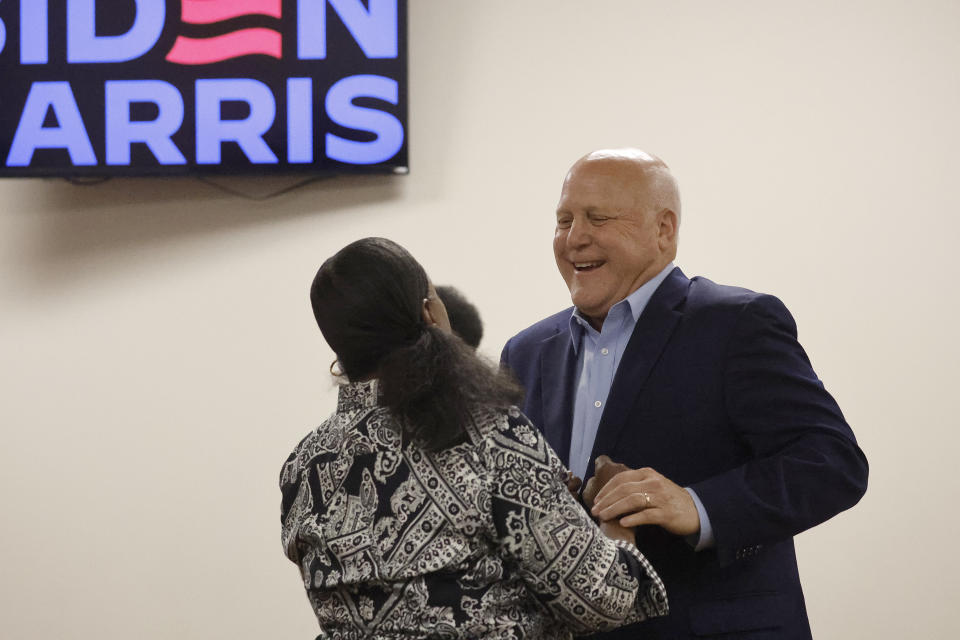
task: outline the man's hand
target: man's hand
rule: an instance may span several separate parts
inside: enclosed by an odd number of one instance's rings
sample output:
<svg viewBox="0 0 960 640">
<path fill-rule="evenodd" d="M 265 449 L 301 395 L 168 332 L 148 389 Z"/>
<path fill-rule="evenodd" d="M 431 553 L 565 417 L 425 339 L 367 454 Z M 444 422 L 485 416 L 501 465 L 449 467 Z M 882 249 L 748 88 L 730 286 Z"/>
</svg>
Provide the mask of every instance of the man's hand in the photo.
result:
<svg viewBox="0 0 960 640">
<path fill-rule="evenodd" d="M 673 534 L 683 536 L 698 533 L 700 528 L 699 516 L 694 501 L 686 490 L 650 468 L 634 470 L 622 470 L 602 486 L 594 498 L 591 513 L 602 521 L 618 518 L 621 525 L 627 527 L 652 524 L 660 526 Z"/>
</svg>

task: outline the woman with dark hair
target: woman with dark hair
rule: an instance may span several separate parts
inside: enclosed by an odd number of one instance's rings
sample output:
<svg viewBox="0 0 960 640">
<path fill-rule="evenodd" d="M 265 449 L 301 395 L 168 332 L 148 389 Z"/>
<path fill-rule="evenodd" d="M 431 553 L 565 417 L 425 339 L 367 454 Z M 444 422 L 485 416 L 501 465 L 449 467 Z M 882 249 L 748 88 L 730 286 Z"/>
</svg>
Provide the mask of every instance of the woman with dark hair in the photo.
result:
<svg viewBox="0 0 960 640">
<path fill-rule="evenodd" d="M 351 243 L 321 265 L 309 293 L 317 322 L 348 382 L 340 386 L 337 411 L 299 443 L 282 468 L 282 539 L 287 556 L 297 564 L 322 630 L 321 639 L 379 638 L 552 639 L 607 629 L 666 613 L 668 604 L 661 580 L 633 544 L 633 531 L 605 522 L 605 537 L 566 488 L 567 471 L 538 431 L 515 406 L 523 392 L 511 378 L 480 359 L 450 331 L 445 309 L 422 267 L 404 248 L 384 238 L 368 238 Z"/>
</svg>

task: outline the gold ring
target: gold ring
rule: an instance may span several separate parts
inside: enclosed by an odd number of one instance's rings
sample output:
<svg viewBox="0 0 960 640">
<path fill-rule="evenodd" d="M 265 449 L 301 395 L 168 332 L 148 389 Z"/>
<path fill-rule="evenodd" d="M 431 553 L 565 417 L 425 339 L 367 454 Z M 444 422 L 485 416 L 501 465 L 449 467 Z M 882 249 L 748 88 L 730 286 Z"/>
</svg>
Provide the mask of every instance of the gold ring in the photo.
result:
<svg viewBox="0 0 960 640">
<path fill-rule="evenodd" d="M 642 492 L 642 496 L 643 496 L 645 500 L 645 504 L 644 509 L 649 508 L 651 505 L 651 499 L 650 495 L 646 492 Z"/>
</svg>

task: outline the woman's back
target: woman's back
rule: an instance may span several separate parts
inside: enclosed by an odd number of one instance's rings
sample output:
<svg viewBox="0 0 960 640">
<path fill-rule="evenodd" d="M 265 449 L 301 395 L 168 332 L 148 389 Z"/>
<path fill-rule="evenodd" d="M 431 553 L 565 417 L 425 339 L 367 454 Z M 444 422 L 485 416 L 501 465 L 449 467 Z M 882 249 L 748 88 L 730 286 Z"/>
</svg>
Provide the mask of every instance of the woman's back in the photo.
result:
<svg viewBox="0 0 960 640">
<path fill-rule="evenodd" d="M 404 438 L 391 413 L 379 404 L 376 381 L 351 383 L 341 387 L 336 413 L 302 441 L 286 461 L 281 474 L 283 539 L 286 554 L 300 567 L 311 604 L 326 635 L 331 638 L 559 638 L 620 625 L 666 612 L 666 599 L 660 579 L 635 547 L 605 539 L 566 489 L 564 467 L 536 429 L 516 409 L 475 411 L 464 443 L 429 452 Z"/>
</svg>

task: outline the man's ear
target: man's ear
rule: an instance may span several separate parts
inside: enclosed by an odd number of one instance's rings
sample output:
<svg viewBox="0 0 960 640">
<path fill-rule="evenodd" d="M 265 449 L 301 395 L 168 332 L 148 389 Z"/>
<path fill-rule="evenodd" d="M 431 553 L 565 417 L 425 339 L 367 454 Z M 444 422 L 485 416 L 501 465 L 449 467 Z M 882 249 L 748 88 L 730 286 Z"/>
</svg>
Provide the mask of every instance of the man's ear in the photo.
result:
<svg viewBox="0 0 960 640">
<path fill-rule="evenodd" d="M 658 216 L 658 242 L 661 249 L 663 250 L 676 245 L 677 236 L 679 221 L 678 215 L 671 209 L 663 209 Z"/>
</svg>

